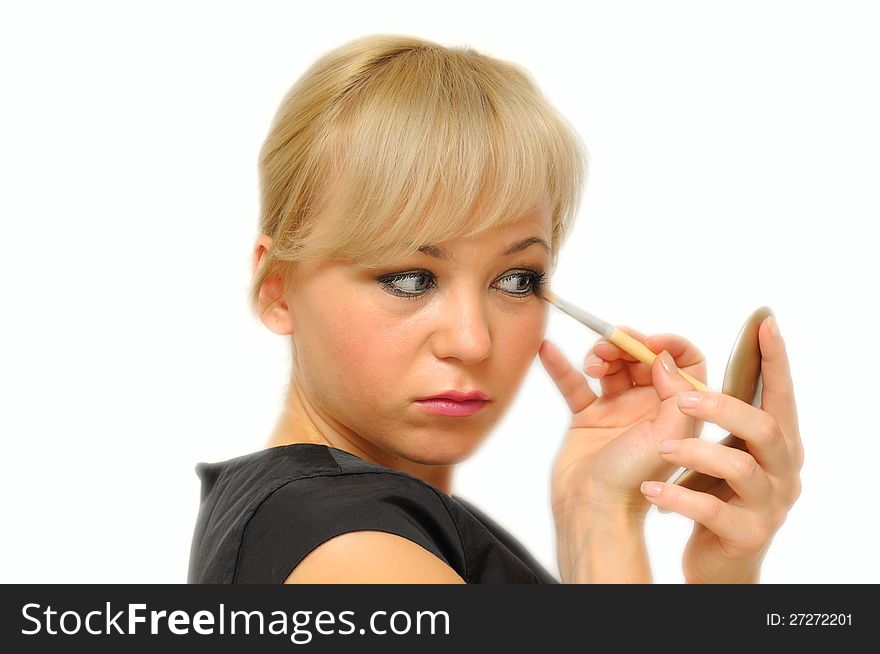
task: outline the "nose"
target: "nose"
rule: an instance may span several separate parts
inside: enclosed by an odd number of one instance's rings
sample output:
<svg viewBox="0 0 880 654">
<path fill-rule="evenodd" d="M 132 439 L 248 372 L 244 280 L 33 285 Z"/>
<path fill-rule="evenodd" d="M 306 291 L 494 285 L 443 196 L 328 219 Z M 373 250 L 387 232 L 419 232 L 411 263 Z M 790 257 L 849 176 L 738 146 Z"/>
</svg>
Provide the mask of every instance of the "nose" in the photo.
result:
<svg viewBox="0 0 880 654">
<path fill-rule="evenodd" d="M 439 358 L 455 358 L 467 364 L 472 364 L 486 359 L 492 351 L 492 341 L 485 303 L 480 298 L 478 293 L 460 291 L 451 294 L 439 307 L 438 326 L 433 339 L 434 354 Z"/>
</svg>

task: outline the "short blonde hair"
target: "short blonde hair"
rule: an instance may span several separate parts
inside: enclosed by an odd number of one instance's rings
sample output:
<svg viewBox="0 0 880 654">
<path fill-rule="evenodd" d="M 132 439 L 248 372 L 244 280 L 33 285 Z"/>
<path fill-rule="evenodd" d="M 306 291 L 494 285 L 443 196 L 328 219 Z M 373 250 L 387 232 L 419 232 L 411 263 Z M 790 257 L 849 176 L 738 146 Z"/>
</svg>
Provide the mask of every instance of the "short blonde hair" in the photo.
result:
<svg viewBox="0 0 880 654">
<path fill-rule="evenodd" d="M 511 223 L 548 199 L 552 208 L 552 260 L 554 268 L 559 247 L 567 237 L 579 206 L 588 165 L 588 153 L 576 131 L 546 100 L 527 71 L 511 63 L 486 56 L 469 47 L 451 47 L 405 35 L 378 34 L 355 39 L 315 60 L 283 98 L 258 157 L 261 200 L 259 230 L 274 240 L 250 287 L 251 308 L 258 313 L 260 288 L 270 275 L 281 275 L 286 288 L 296 271 L 296 261 L 325 257 L 354 260 L 366 266 L 384 266 L 424 245 L 462 237 Z M 331 229 L 313 230 L 329 206 L 331 195 L 334 208 Z"/>
</svg>

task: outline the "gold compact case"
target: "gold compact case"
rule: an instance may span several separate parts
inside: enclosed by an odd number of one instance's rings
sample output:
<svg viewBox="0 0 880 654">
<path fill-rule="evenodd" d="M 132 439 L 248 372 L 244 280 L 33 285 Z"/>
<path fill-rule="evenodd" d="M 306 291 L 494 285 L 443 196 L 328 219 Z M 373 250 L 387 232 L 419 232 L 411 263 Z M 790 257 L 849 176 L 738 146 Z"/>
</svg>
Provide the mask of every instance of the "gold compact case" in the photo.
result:
<svg viewBox="0 0 880 654">
<path fill-rule="evenodd" d="M 748 404 L 759 407 L 762 386 L 761 367 L 762 359 L 759 342 L 759 329 L 762 322 L 769 316 L 775 316 L 769 306 L 761 306 L 750 315 L 741 328 L 731 351 L 725 372 L 721 392 L 734 397 Z M 701 492 L 707 492 L 721 484 L 728 486 L 724 480 L 691 470 L 685 469 L 668 482 Z M 747 451 L 746 442 L 731 433 L 719 441 L 723 445 Z"/>
</svg>

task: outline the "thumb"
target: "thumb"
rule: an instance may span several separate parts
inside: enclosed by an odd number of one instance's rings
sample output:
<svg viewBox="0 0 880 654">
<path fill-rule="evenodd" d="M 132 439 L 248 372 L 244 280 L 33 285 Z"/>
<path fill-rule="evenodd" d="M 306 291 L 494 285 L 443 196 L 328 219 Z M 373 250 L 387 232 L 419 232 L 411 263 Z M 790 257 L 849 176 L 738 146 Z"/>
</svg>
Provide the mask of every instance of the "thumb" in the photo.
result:
<svg viewBox="0 0 880 654">
<path fill-rule="evenodd" d="M 696 436 L 695 419 L 680 410 L 677 403 L 677 394 L 689 390 L 694 390 L 692 385 L 678 373 L 674 360 L 667 350 L 663 350 L 655 359 L 652 366 L 652 375 L 653 385 L 660 399 L 661 403 L 657 416 L 653 422 L 658 439 L 667 438 L 682 438 Z"/>
</svg>

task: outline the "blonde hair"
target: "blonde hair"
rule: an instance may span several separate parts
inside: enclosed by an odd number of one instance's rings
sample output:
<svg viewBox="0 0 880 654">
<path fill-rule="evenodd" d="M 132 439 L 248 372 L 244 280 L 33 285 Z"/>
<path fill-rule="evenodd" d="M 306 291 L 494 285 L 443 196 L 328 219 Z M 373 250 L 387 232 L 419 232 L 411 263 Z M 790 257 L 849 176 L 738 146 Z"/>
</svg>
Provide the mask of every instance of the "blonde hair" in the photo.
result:
<svg viewBox="0 0 880 654">
<path fill-rule="evenodd" d="M 295 275 L 297 261 L 326 257 L 357 261 L 366 266 L 383 266 L 427 244 L 463 237 L 513 222 L 548 198 L 552 209 L 552 260 L 554 268 L 559 246 L 566 239 L 579 205 L 589 156 L 575 129 L 546 101 L 528 72 L 514 64 L 481 54 L 469 47 L 448 47 L 411 36 L 380 34 L 356 39 L 318 58 L 284 96 L 258 157 L 261 204 L 259 229 L 274 239 L 251 285 L 250 302 L 255 314 L 259 309 L 259 288 L 272 275 L 281 275 L 286 287 Z M 318 232 L 314 229 L 324 216 L 333 221 Z"/>
</svg>

